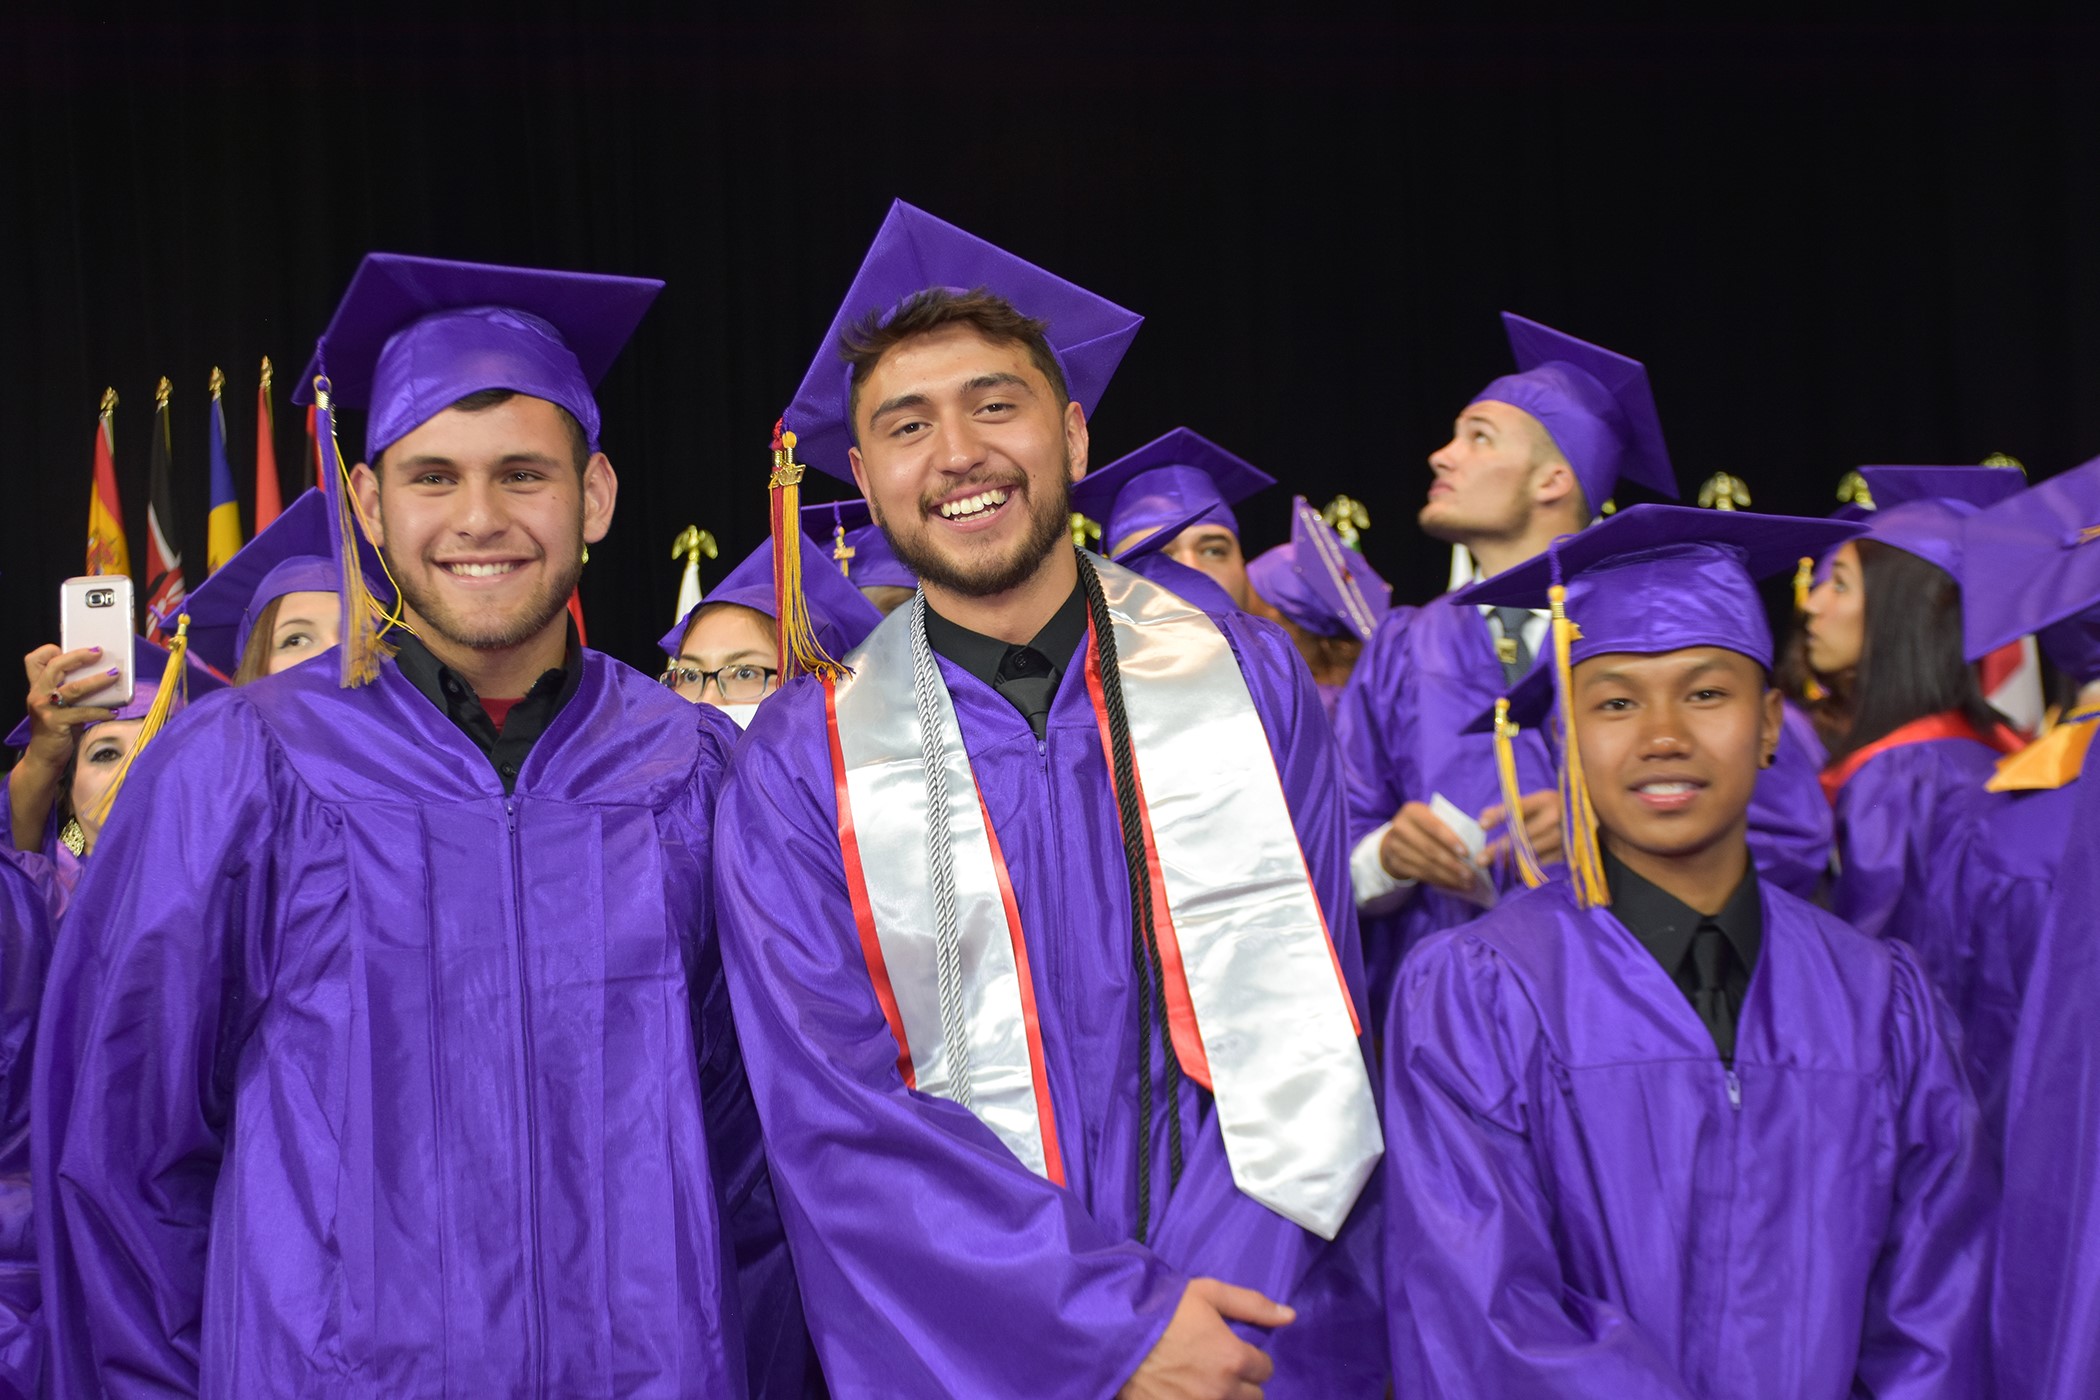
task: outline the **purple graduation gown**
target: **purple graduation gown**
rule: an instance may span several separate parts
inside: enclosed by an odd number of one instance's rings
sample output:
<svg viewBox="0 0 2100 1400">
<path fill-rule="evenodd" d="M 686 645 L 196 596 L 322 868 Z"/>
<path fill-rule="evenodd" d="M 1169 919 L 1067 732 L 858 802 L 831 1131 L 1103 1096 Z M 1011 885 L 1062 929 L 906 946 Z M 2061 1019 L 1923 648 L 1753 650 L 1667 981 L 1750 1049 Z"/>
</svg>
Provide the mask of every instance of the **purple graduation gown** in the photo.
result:
<svg viewBox="0 0 2100 1400">
<path fill-rule="evenodd" d="M 59 826 L 55 811 L 47 818 L 44 833 L 37 849 L 29 851 L 15 850 L 13 842 L 11 803 L 7 800 L 10 775 L 0 779 L 0 857 L 10 861 L 31 880 L 42 896 L 54 924 L 63 916 L 81 876 L 83 861 L 64 846 L 58 836 Z M 179 711 L 169 722 L 180 718 Z"/>
<path fill-rule="evenodd" d="M 371 687 L 338 690 L 333 666 L 308 666 L 201 700 L 139 760 L 88 867 L 52 961 L 35 1073 L 33 1157 L 54 1393 L 257 1395 L 735 1395 L 746 1386 L 738 1296 L 717 1187 L 747 1173 L 706 1130 L 712 1099 L 734 1096 L 737 1065 L 710 922 L 710 807 L 735 731 L 717 710 L 688 704 L 611 659 L 586 651 L 580 685 L 533 748 L 508 799 L 490 762 L 389 661 Z"/>
<path fill-rule="evenodd" d="M 1348 834 L 1351 845 L 1390 820 L 1406 801 L 1426 802 L 1438 792 L 1471 814 L 1501 803 L 1491 735 L 1462 732 L 1508 689 L 1490 628 L 1475 608 L 1440 598 L 1422 606 L 1396 608 L 1379 623 L 1358 662 L 1334 716 L 1348 805 Z M 1750 812 L 1752 850 L 1763 877 L 1803 896 L 1812 893 L 1827 868 L 1832 832 L 1828 806 L 1815 781 L 1820 763 L 1795 731 L 1784 735 L 1774 766 L 1761 774 Z M 1371 978 L 1374 1010 L 1382 1014 L 1387 989 L 1405 951 L 1428 933 L 1477 918 L 1478 907 L 1434 887 L 1417 887 L 1396 912 L 1364 918 L 1365 961 Z M 1520 732 L 1514 746 L 1521 791 L 1551 790 L 1556 783 L 1549 747 L 1539 731 Z M 1522 887 L 1512 864 L 1504 861 L 1495 872 L 1504 894 Z"/>
<path fill-rule="evenodd" d="M 1766 881 L 1762 947 L 1740 1016 L 1737 1063 L 1726 1069 L 1683 991 L 1608 910 L 1580 911 L 1563 882 L 1519 896 L 1473 924 L 1426 940 L 1404 961 L 1387 1022 L 1387 1279 L 1399 1396 L 1794 1397 L 1959 1397 L 1981 1394 L 1991 1175 L 1947 1016 L 1907 947 L 1869 939 Z"/>
<path fill-rule="evenodd" d="M 2081 779 L 2057 793 L 2073 795 L 2057 879 L 2035 939 L 2007 1073 L 2004 1184 L 1993 1308 L 1993 1341 L 1999 1395 L 2024 1400 L 2088 1400 L 2100 1392 L 2100 1038 L 2093 1033 L 2092 1012 L 2100 1002 L 2100 746 L 2090 749 Z"/>
<path fill-rule="evenodd" d="M 1970 737 L 1946 737 L 1899 744 L 1870 757 L 1840 788 L 1835 804 L 1838 868 L 1832 891 L 1832 911 L 1861 931 L 1876 936 L 1893 936 L 1931 927 L 1936 916 L 1928 894 L 1934 873 L 1946 859 L 1945 848 L 1959 824 L 1980 805 L 1999 754 L 1988 745 Z"/>
<path fill-rule="evenodd" d="M 903 1087 L 895 1043 L 870 982 L 845 884 L 821 686 L 799 681 L 765 702 L 741 744 L 718 811 L 717 886 L 726 968 L 811 1329 L 834 1395 L 1108 1397 L 1138 1367 L 1165 1328 L 1189 1277 L 1212 1275 L 1295 1305 L 1299 1319 L 1269 1336 L 1247 1332 L 1277 1363 L 1269 1397 L 1382 1397 L 1385 1374 L 1375 1192 L 1369 1189 L 1332 1245 L 1236 1191 L 1208 1095 L 1183 1081 L 1184 1176 L 1168 1189 L 1163 1093 L 1153 1098 L 1152 1238 L 1135 1244 L 1136 1011 L 1128 984 L 1130 911 L 1118 821 L 1094 712 L 1076 667 L 1061 680 L 1041 743 L 1009 701 L 944 659 L 937 660 L 1012 881 L 1033 977 L 1065 1187 L 1031 1173 L 965 1108 Z M 1279 627 L 1234 612 L 1215 615 L 1249 679 L 1345 976 L 1364 1013 L 1333 746 L 1302 661 Z"/>
<path fill-rule="evenodd" d="M 44 893 L 8 852 L 0 852 L 0 1400 L 25 1400 L 38 1395 L 43 1348 L 29 1154 L 30 1058 L 52 934 Z"/>
</svg>

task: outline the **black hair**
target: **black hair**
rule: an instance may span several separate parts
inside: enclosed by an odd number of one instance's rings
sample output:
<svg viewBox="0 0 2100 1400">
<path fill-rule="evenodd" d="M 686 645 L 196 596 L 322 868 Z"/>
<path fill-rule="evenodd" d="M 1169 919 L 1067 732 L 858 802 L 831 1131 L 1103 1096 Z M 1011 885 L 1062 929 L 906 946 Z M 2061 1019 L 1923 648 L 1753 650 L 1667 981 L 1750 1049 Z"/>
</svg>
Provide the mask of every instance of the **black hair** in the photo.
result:
<svg viewBox="0 0 2100 1400">
<path fill-rule="evenodd" d="M 1985 698 L 1974 668 L 1965 660 L 1959 586 L 1946 571 L 1912 553 L 1870 538 L 1854 542 L 1861 564 L 1864 598 L 1863 642 L 1859 661 L 1846 689 L 1851 721 L 1831 757 L 1841 758 L 1918 719 L 1950 710 L 1960 713 L 1983 734 L 2006 722 Z"/>
</svg>

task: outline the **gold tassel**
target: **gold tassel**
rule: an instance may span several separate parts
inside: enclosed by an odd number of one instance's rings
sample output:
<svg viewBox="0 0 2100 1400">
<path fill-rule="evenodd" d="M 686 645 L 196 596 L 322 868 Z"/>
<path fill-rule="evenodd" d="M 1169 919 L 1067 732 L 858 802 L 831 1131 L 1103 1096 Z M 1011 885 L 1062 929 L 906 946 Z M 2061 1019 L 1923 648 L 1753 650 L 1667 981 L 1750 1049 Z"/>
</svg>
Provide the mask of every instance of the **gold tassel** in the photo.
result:
<svg viewBox="0 0 2100 1400">
<path fill-rule="evenodd" d="M 777 623 L 779 635 L 778 667 L 782 684 L 798 675 L 811 674 L 831 681 L 846 675 L 846 668 L 826 653 L 816 636 L 803 588 L 799 487 L 806 468 L 792 459 L 797 436 L 784 428 L 784 419 L 776 422 L 772 444 L 773 466 L 769 482 L 771 539 L 773 548 Z"/>
<path fill-rule="evenodd" d="M 1566 587 L 1556 582 L 1550 589 L 1554 659 L 1560 702 L 1563 751 L 1560 782 L 1563 811 L 1563 840 L 1570 874 L 1579 904 L 1586 909 L 1610 905 L 1610 894 L 1602 866 L 1597 826 L 1580 754 L 1573 717 L 1571 645 L 1581 631 L 1565 614 Z"/>
<path fill-rule="evenodd" d="M 186 701 L 186 666 L 188 613 L 179 615 L 176 631 L 167 644 L 168 660 L 155 696 L 143 719 L 141 729 L 107 786 L 85 814 L 98 828 L 105 823 L 117 794 L 138 756 L 163 727 L 172 712 L 179 689 Z"/>
<path fill-rule="evenodd" d="M 1542 863 L 1529 836 L 1523 816 L 1522 797 L 1518 780 L 1513 742 L 1520 728 L 1508 718 L 1509 702 L 1507 698 L 1498 698 L 1495 709 L 1494 740 L 1495 761 L 1513 854 L 1518 872 L 1528 888 L 1538 888 L 1546 882 Z"/>
<path fill-rule="evenodd" d="M 324 458 L 323 471 L 333 472 L 336 499 L 335 508 L 344 614 L 348 631 L 341 643 L 340 687 L 353 689 L 370 683 L 378 678 L 380 661 L 389 653 L 381 644 L 386 632 L 402 622 L 398 612 L 382 606 L 367 586 L 361 565 L 360 543 L 371 537 L 369 523 L 356 496 L 337 441 L 329 381 L 325 375 L 315 376 L 315 402 L 318 409 L 317 438 Z"/>
</svg>

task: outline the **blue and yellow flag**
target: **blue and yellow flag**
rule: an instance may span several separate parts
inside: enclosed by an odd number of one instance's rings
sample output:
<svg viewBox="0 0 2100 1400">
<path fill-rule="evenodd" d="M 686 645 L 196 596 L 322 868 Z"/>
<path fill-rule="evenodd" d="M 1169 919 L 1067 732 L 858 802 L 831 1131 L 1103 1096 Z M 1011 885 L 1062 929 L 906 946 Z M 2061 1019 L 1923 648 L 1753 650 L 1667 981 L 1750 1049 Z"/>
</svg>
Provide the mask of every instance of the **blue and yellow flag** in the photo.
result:
<svg viewBox="0 0 2100 1400">
<path fill-rule="evenodd" d="M 207 573 L 215 571 L 231 559 L 243 544 L 238 502 L 225 445 L 226 435 L 221 397 L 224 386 L 224 375 L 217 366 L 210 373 L 209 443 L 211 504 L 208 520 L 207 553 Z"/>
</svg>

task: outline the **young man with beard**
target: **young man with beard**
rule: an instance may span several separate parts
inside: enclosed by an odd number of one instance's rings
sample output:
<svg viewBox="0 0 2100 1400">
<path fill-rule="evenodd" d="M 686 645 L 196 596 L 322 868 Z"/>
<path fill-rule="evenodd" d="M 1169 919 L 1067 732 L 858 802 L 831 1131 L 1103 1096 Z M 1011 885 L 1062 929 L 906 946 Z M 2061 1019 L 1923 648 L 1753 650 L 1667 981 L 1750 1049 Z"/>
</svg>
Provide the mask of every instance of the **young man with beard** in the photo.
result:
<svg viewBox="0 0 2100 1400">
<path fill-rule="evenodd" d="M 1068 489 L 1088 466 L 1088 418 L 1138 319 L 909 206 L 895 206 L 788 414 L 811 464 L 852 476 L 923 591 L 850 656 L 850 676 L 791 682 L 755 717 L 718 810 L 725 961 L 812 1330 L 833 1393 L 855 1395 L 1381 1396 L 1385 1390 L 1371 1205 L 1357 1201 L 1382 1147 L 1356 1025 L 1359 981 L 1333 752 L 1309 678 L 1279 629 L 1235 613 L 1212 616 L 1068 541 Z"/>
<path fill-rule="evenodd" d="M 1430 932 L 1467 921 L 1482 912 L 1465 894 L 1479 879 L 1464 845 L 1431 805 L 1439 795 L 1490 830 L 1491 854 L 1510 849 L 1488 736 L 1463 734 L 1466 724 L 1533 667 L 1546 642 L 1545 609 L 1459 605 L 1450 594 L 1420 606 L 1393 608 L 1370 636 L 1338 706 L 1335 723 L 1348 793 L 1353 875 L 1376 1008 L 1405 950 Z M 1674 475 L 1644 367 L 1639 362 L 1506 312 L 1503 318 L 1518 372 L 1491 381 L 1460 413 L 1450 441 L 1428 458 L 1434 476 L 1418 523 L 1438 540 L 1468 546 L 1482 577 L 1493 577 L 1539 556 L 1553 540 L 1588 527 L 1623 479 L 1674 498 Z M 1752 813 L 1752 846 L 1762 871 L 1797 893 L 1809 893 L 1827 865 L 1832 829 L 1812 756 L 1790 743 L 1761 780 Z M 1528 838 L 1550 864 L 1560 844 L 1550 756 L 1537 737 L 1524 735 L 1514 753 Z M 1516 887 L 1511 862 L 1494 858 L 1486 873 L 1502 893 Z"/>
<path fill-rule="evenodd" d="M 200 702 L 141 761 L 80 894 L 49 978 L 35 1101 L 36 1174 L 56 1394 L 742 1394 L 747 1380 L 733 1252 L 755 1264 L 765 1243 L 736 1237 L 732 1221 L 771 1212 L 710 926 L 710 804 L 737 730 L 727 719 L 580 645 L 564 613 L 589 546 L 605 536 L 618 492 L 592 391 L 662 284 L 375 254 L 365 260 L 320 344 L 305 383 L 326 408 L 370 407 L 355 493 L 402 598 L 391 658 L 377 657 L 360 587 L 346 571 L 343 664 L 306 666 Z"/>
<path fill-rule="evenodd" d="M 1404 959 L 1386 1018 L 1388 1286 L 1398 1395 L 1968 1397 L 1986 1393 L 1983 1339 L 1993 1181 L 1952 1018 L 1908 946 L 1861 933 L 1761 876 L 1748 844 L 1750 797 L 1780 744 L 1782 698 L 1770 683 L 1772 644 L 1753 579 L 1785 571 L 1854 531 L 1848 524 L 1641 504 L 1460 595 L 1461 605 L 1554 606 L 1564 664 L 1535 670 L 1510 697 L 1510 717 L 1528 726 L 1556 710 L 1570 876 L 1508 899 L 1481 920 L 1428 937 Z"/>
</svg>

